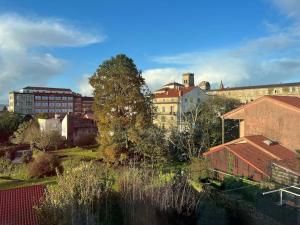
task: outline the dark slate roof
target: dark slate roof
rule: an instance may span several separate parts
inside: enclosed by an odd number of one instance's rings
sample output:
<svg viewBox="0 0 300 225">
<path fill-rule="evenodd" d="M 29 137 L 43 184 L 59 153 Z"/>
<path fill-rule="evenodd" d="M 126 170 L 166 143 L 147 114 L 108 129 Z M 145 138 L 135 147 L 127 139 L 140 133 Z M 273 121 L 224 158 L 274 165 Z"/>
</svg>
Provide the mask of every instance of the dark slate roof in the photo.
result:
<svg viewBox="0 0 300 225">
<path fill-rule="evenodd" d="M 268 88 L 284 87 L 295 86 L 300 86 L 300 82 L 295 82 L 293 83 L 286 83 L 272 84 L 262 85 L 246 86 L 234 87 L 230 88 L 218 89 L 213 89 L 209 91 L 221 91 L 236 90 L 251 89 Z"/>
<path fill-rule="evenodd" d="M 37 205 L 41 200 L 43 198 L 45 186 L 41 185 L 37 185 L 33 186 L 18 188 L 6 190 L 0 190 L 0 225 L 37 225 L 37 218 L 33 207 Z"/>
<path fill-rule="evenodd" d="M 41 87 L 27 86 L 28 87 L 24 87 L 23 89 L 32 90 L 51 90 L 56 91 L 54 90 L 61 91 L 71 91 L 71 89 L 65 88 L 57 88 L 45 87 Z"/>
</svg>

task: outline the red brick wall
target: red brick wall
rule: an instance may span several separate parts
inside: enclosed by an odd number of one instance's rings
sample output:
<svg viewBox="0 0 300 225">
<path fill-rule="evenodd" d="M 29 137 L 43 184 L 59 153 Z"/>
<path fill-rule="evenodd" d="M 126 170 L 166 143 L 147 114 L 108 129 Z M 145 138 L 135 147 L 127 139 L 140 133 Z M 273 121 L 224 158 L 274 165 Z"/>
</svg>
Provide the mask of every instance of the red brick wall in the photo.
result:
<svg viewBox="0 0 300 225">
<path fill-rule="evenodd" d="M 264 100 L 266 101 L 261 101 L 252 106 L 245 109 L 245 124 L 244 126 L 245 136 L 250 135 L 263 135 L 273 140 L 277 141 L 284 146 L 293 150 L 300 149 L 300 113 L 295 110 L 290 109 L 286 107 L 275 104 L 268 100 Z"/>
</svg>

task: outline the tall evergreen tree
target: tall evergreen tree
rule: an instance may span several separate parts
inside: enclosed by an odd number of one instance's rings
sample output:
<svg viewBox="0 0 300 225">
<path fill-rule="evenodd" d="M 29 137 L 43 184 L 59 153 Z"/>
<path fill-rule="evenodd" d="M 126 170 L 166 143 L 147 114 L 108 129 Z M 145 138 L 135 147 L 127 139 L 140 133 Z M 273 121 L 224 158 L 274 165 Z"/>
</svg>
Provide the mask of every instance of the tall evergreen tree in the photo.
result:
<svg viewBox="0 0 300 225">
<path fill-rule="evenodd" d="M 144 129 L 151 124 L 153 115 L 152 110 L 152 104 L 149 92 L 144 79 L 141 75 L 141 71 L 138 70 L 132 59 L 123 54 L 120 54 L 102 63 L 90 79 L 90 83 L 94 90 L 94 98 L 95 96 L 94 107 L 95 115 L 99 132 L 98 140 L 103 150 L 108 148 L 115 151 L 128 151 L 134 143 L 130 138 L 130 134 L 137 129 Z"/>
</svg>

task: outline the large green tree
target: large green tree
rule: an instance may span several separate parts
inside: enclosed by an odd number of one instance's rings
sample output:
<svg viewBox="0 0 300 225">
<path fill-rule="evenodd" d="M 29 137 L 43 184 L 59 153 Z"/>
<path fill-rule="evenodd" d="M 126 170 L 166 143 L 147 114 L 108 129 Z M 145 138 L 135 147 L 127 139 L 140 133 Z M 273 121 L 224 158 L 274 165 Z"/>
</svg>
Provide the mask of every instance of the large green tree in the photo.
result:
<svg viewBox="0 0 300 225">
<path fill-rule="evenodd" d="M 137 68 L 132 59 L 123 54 L 120 54 L 102 63 L 90 79 L 90 83 L 94 90 L 94 95 L 95 99 L 94 103 L 95 119 L 96 117 L 99 133 L 98 140 L 102 149 L 109 149 L 117 152 L 130 150 L 134 144 L 134 140 L 130 140 L 129 134 L 133 132 L 137 129 L 144 129 L 152 123 L 153 111 L 149 92 L 144 79 L 141 75 L 141 71 Z"/>
</svg>

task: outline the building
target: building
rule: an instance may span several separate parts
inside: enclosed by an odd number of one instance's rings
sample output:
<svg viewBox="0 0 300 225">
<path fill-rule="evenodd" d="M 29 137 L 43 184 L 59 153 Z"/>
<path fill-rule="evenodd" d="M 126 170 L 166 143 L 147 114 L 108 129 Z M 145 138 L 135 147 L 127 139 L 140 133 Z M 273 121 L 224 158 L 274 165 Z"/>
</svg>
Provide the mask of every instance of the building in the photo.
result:
<svg viewBox="0 0 300 225">
<path fill-rule="evenodd" d="M 157 116 L 153 122 L 158 125 L 167 129 L 174 127 L 182 128 L 183 124 L 182 120 L 185 113 L 191 111 L 195 106 L 201 102 L 206 100 L 207 96 L 204 90 L 199 87 L 194 85 L 194 74 L 188 73 L 183 75 L 183 84 L 177 83 L 175 82 L 164 85 L 162 88 L 154 92 L 154 98 L 153 103 L 157 110 Z"/>
<path fill-rule="evenodd" d="M 38 225 L 37 216 L 34 207 L 37 206 L 42 199 L 44 195 L 45 186 L 41 185 L 37 185 L 33 186 L 25 187 L 11 189 L 7 190 L 0 190 L 0 225 Z"/>
<path fill-rule="evenodd" d="M 272 176 L 272 163 L 274 162 L 279 163 L 286 160 L 296 159 L 297 153 L 285 147 L 280 144 L 269 139 L 262 135 L 253 135 L 251 136 L 245 136 L 233 141 L 211 148 L 209 152 L 204 153 L 210 167 L 215 173 L 215 177 L 221 179 L 223 178 L 225 174 L 231 174 L 240 177 L 246 178 L 257 181 L 269 180 Z M 298 181 L 298 177 L 293 180 L 293 184 Z"/>
<path fill-rule="evenodd" d="M 282 184 L 299 184 L 299 162 L 297 158 L 297 154 L 295 150 L 300 149 L 300 98 L 289 96 L 265 96 L 260 98 L 227 113 L 222 116 L 222 119 L 232 119 L 240 121 L 240 138 L 236 140 L 212 148 L 203 155 L 208 159 L 209 166 L 221 179 L 224 174 L 230 174 L 259 181 L 267 179 L 271 179 Z"/>
<path fill-rule="evenodd" d="M 60 115 L 56 114 L 54 117 L 54 118 L 45 119 L 41 118 L 38 118 L 38 123 L 41 131 L 56 131 L 60 133 L 62 132 L 62 127 L 61 123 L 62 119 L 61 119 Z"/>
<path fill-rule="evenodd" d="M 41 113 L 46 113 L 51 116 L 58 114 L 64 115 L 68 113 L 84 114 L 84 110 L 92 110 L 93 97 L 83 97 L 80 95 L 75 93 L 70 89 L 60 88 L 38 87 L 31 87 L 29 86 L 24 88 L 17 92 L 9 92 L 9 111 L 25 115 L 29 114 L 33 115 Z"/>
<path fill-rule="evenodd" d="M 214 95 L 226 97 L 236 99 L 243 103 L 247 103 L 255 100 L 261 97 L 266 95 L 287 96 L 293 96 L 300 97 L 300 82 L 292 83 L 276 84 L 264 85 L 252 86 L 248 86 L 229 88 L 224 88 L 224 86 L 222 82 L 221 83 L 219 89 L 209 90 L 207 90 L 207 94 L 210 95 Z"/>
<path fill-rule="evenodd" d="M 223 119 L 232 119 L 240 121 L 240 137 L 260 134 L 280 143 L 286 147 L 293 150 L 300 149 L 300 126 L 299 128 L 300 120 L 300 97 L 282 96 L 264 96 L 250 103 L 241 106 L 227 113 L 222 116 Z"/>
<path fill-rule="evenodd" d="M 95 138 L 97 134 L 98 130 L 95 121 L 92 119 L 85 118 L 81 118 L 67 114 L 62 121 L 62 136 L 66 138 L 68 144 L 71 145 L 87 145 L 95 143 Z"/>
</svg>

